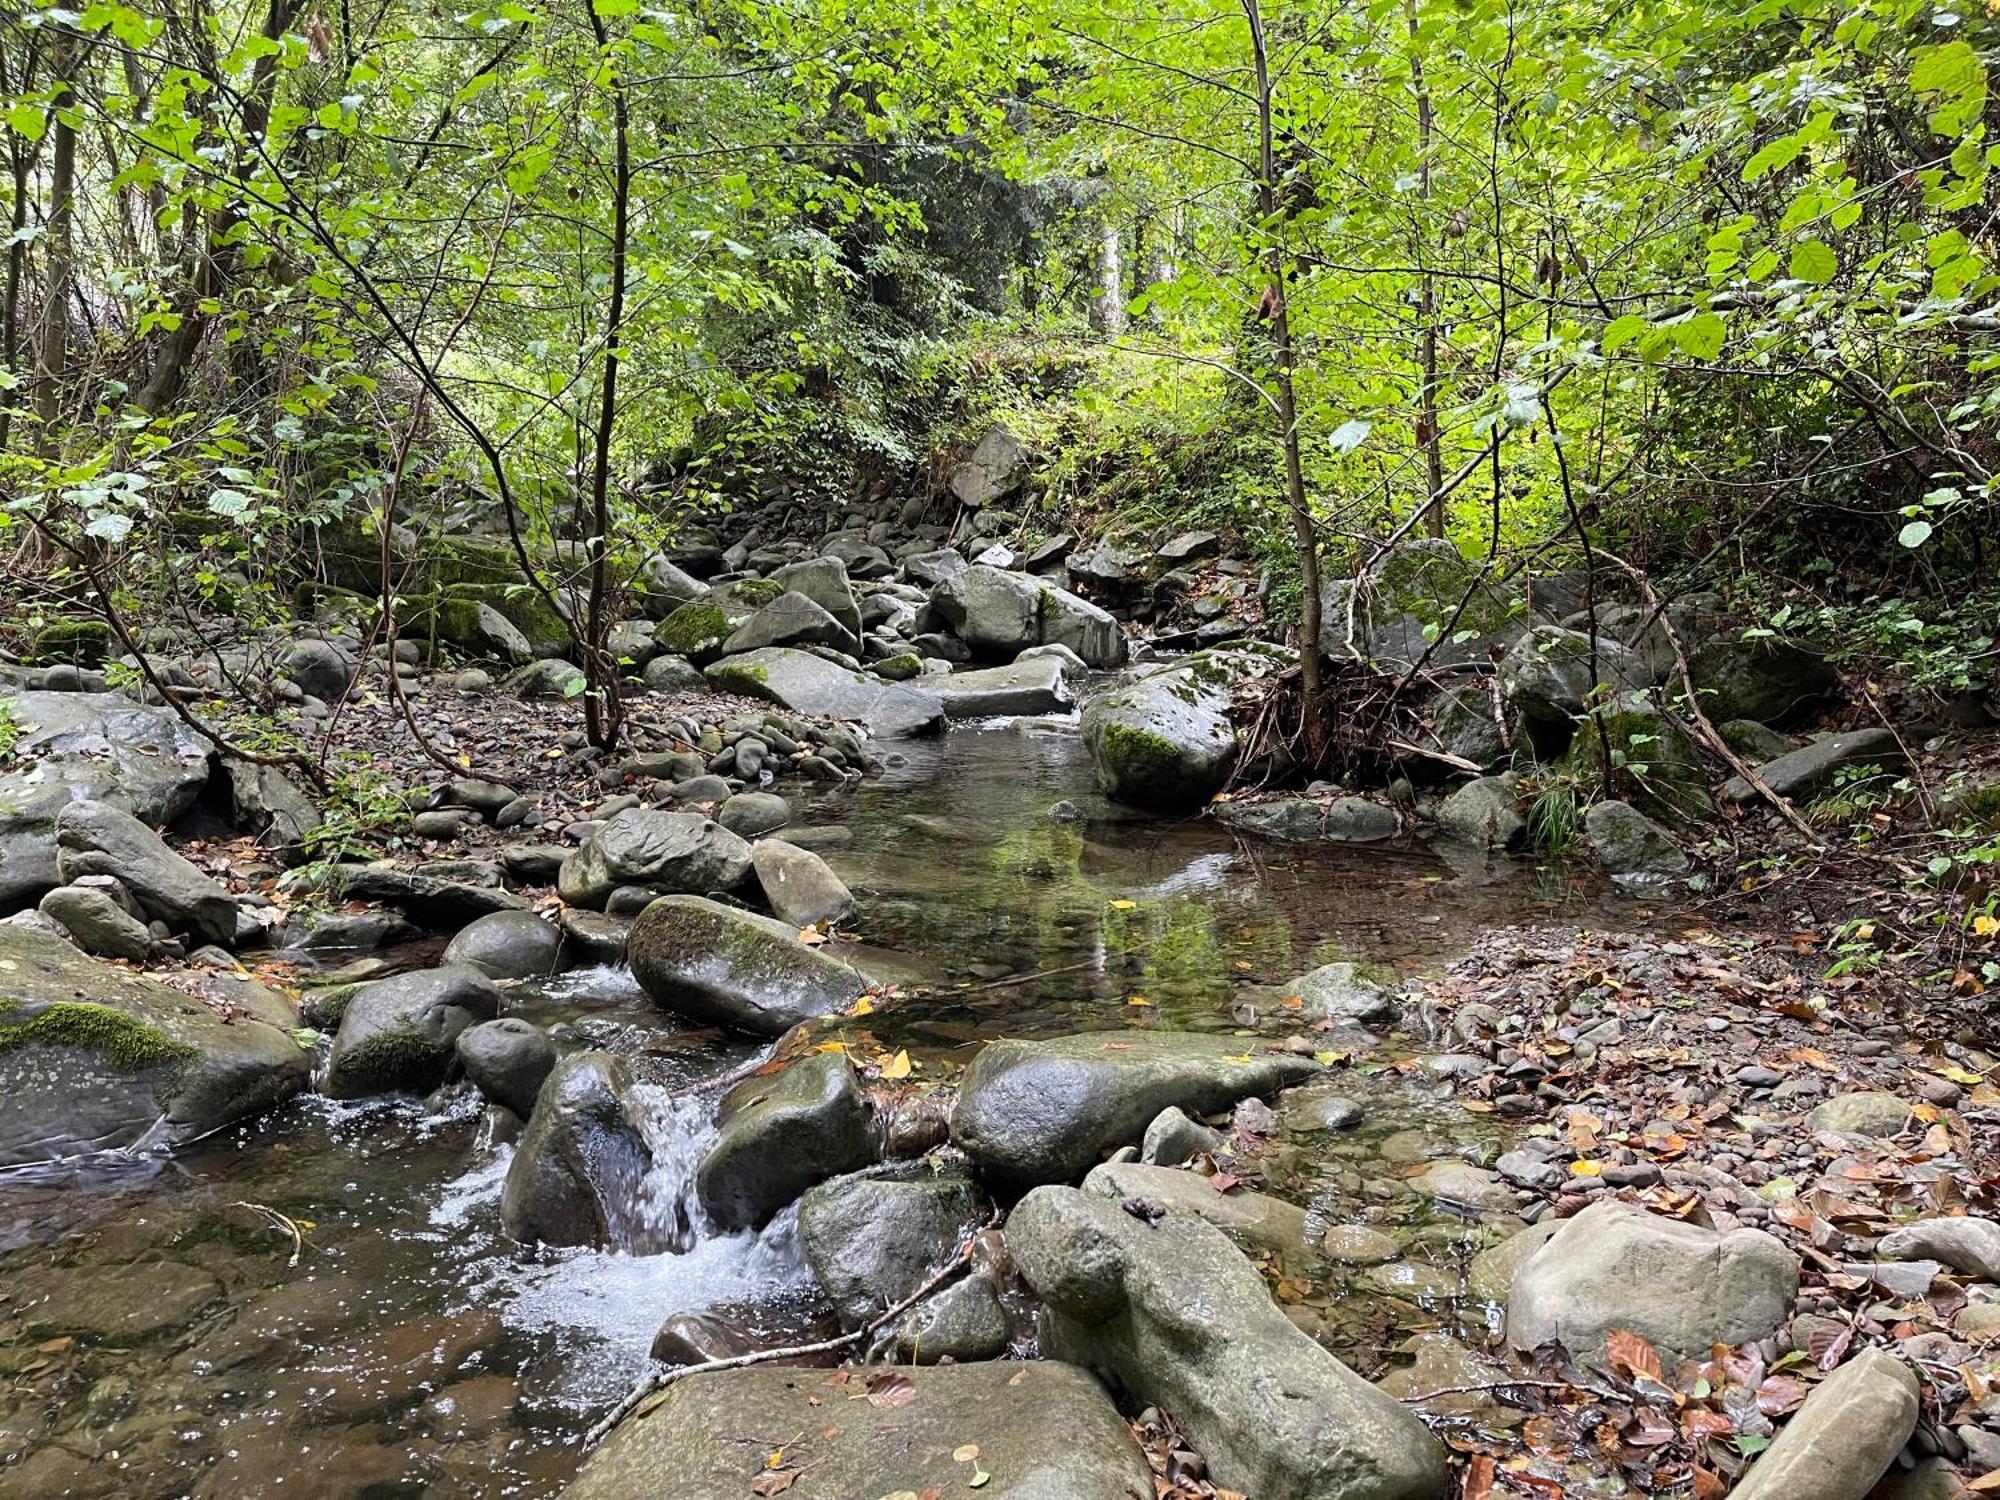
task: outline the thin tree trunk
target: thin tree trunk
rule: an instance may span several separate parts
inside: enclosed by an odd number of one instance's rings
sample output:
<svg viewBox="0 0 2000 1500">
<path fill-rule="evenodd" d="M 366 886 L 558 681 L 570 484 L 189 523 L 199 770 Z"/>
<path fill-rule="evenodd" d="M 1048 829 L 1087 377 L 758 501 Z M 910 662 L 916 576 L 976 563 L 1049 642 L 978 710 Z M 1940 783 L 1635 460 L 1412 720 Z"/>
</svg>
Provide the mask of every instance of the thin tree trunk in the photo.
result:
<svg viewBox="0 0 2000 1500">
<path fill-rule="evenodd" d="M 1126 331 L 1126 300 L 1123 284 L 1121 242 L 1120 231 L 1114 219 L 1107 218 L 1100 231 L 1097 259 L 1098 291 L 1092 302 L 1091 326 L 1098 332 L 1114 338 Z"/>
<path fill-rule="evenodd" d="M 1445 535 L 1445 510 L 1442 502 L 1443 470 L 1438 412 L 1438 353 L 1436 277 L 1428 268 L 1424 237 L 1432 195 L 1432 141 L 1434 126 L 1433 104 L 1424 74 L 1415 9 L 1411 4 L 1406 10 L 1411 46 L 1412 81 L 1416 96 L 1419 160 L 1419 217 L 1416 241 L 1419 263 L 1425 267 L 1421 280 L 1419 362 L 1421 380 L 1416 439 L 1424 454 L 1426 483 L 1424 502 L 1425 528 L 1432 538 Z"/>
<path fill-rule="evenodd" d="M 605 318 L 605 360 L 599 412 L 593 436 L 591 511 L 591 533 L 588 539 L 589 581 L 583 633 L 586 672 L 593 691 L 586 701 L 586 724 L 591 745 L 605 749 L 615 746 L 624 717 L 616 664 L 606 647 L 611 626 L 608 569 L 608 543 L 611 521 L 609 497 L 611 453 L 617 413 L 617 392 L 624 313 L 632 173 L 629 150 L 629 105 L 621 65 L 612 61 L 608 76 L 614 111 L 614 169 L 610 293 Z M 606 26 L 593 4 L 590 19 L 601 54 L 609 47 Z"/>
<path fill-rule="evenodd" d="M 1316 760 L 1322 747 L 1320 652 L 1321 606 L 1317 539 L 1305 489 L 1294 376 L 1295 361 L 1286 295 L 1287 277 L 1283 246 L 1276 234 L 1279 208 L 1273 120 L 1273 94 L 1260 0 L 1242 0 L 1251 35 L 1259 126 L 1259 177 L 1257 192 L 1260 217 L 1271 237 L 1265 260 L 1267 272 L 1265 303 L 1273 340 L 1275 392 L 1282 433 L 1287 498 L 1299 557 L 1303 592 L 1299 644 L 1304 727 L 1309 751 Z"/>
<path fill-rule="evenodd" d="M 65 30 L 57 30 L 53 51 L 54 88 L 49 111 L 53 121 L 50 202 L 45 239 L 48 259 L 38 347 L 34 405 L 40 422 L 40 450 L 52 456 L 56 448 L 56 428 L 61 409 L 61 389 L 67 373 L 70 303 L 74 272 L 73 237 L 76 131 L 63 117 L 73 97 L 71 73 L 77 56 L 75 38 Z"/>
</svg>

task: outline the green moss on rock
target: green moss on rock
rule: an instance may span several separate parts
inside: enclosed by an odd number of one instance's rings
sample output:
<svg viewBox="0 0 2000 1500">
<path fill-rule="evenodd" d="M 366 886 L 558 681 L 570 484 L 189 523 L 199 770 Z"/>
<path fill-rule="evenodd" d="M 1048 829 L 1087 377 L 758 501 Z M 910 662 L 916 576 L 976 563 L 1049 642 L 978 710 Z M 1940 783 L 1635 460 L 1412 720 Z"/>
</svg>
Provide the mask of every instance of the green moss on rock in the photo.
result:
<svg viewBox="0 0 2000 1500">
<path fill-rule="evenodd" d="M 697 660 L 712 655 L 732 631 L 728 619 L 721 607 L 706 602 L 699 601 L 678 607 L 657 628 L 654 639 L 667 652 Z"/>
<path fill-rule="evenodd" d="M 99 1054 L 118 1072 L 139 1072 L 158 1067 L 171 1067 L 194 1059 L 197 1050 L 118 1010 L 84 1002 L 50 1004 L 24 1020 L 0 1024 L 0 1053 L 34 1045 L 77 1048 Z M 19 1008 L 17 1003 L 9 1002 L 9 1013 Z"/>
<path fill-rule="evenodd" d="M 103 621 L 92 619 L 62 619 L 50 623 L 35 635 L 32 645 L 33 660 L 42 665 L 69 664 L 84 667 L 99 667 L 114 651 L 116 638 L 110 626 Z"/>
</svg>

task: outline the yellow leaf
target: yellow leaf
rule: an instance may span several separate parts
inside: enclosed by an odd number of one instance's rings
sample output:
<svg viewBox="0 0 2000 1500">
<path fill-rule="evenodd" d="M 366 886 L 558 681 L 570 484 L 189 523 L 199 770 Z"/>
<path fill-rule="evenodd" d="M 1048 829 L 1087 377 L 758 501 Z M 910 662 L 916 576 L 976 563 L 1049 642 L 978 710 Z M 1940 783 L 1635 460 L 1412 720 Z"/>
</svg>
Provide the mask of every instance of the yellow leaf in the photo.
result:
<svg viewBox="0 0 2000 1500">
<path fill-rule="evenodd" d="M 991 1476 L 983 1470 L 977 1470 L 966 1481 L 968 1488 L 977 1489 L 984 1487 L 990 1480 Z"/>
<path fill-rule="evenodd" d="M 855 1001 L 850 1008 L 850 1014 L 860 1016 L 872 1013 L 876 1009 L 873 1000 L 865 995 Z"/>
<path fill-rule="evenodd" d="M 1109 902 L 1110 909 L 1120 911 L 1131 910 L 1136 908 L 1137 903 L 1128 899 L 1117 899 Z"/>
<path fill-rule="evenodd" d="M 1570 1168 L 1572 1175 L 1583 1177 L 1595 1177 L 1601 1175 L 1603 1165 L 1601 1161 L 1588 1158 L 1579 1158 L 1571 1163 Z"/>
<path fill-rule="evenodd" d="M 903 1079 L 911 1076 L 912 1064 L 907 1050 L 899 1050 L 894 1057 L 883 1064 L 880 1070 L 880 1076 L 890 1079 Z"/>
<path fill-rule="evenodd" d="M 1303 1007 L 1303 1001 L 1301 997 L 1296 995 L 1287 995 L 1281 999 L 1280 1004 L 1283 1008 L 1292 1009 L 1299 1009 Z"/>
<path fill-rule="evenodd" d="M 1982 1075 L 1953 1065 L 1945 1065 L 1934 1069 L 1936 1073 L 1954 1083 L 1966 1086 L 1978 1085 L 1984 1081 Z"/>
<path fill-rule="evenodd" d="M 2000 933 L 2000 917 L 1981 913 L 1972 919 L 1972 931 L 1976 936 L 1985 937 Z"/>
<path fill-rule="evenodd" d="M 1126 1005 L 1136 1007 L 1151 1007 L 1153 1002 L 1143 996 L 1135 995 L 1127 998 Z"/>
<path fill-rule="evenodd" d="M 839 1041 L 830 1041 L 818 1044 L 815 1050 L 824 1053 L 845 1053 L 847 1049 L 847 1043 Z"/>
</svg>

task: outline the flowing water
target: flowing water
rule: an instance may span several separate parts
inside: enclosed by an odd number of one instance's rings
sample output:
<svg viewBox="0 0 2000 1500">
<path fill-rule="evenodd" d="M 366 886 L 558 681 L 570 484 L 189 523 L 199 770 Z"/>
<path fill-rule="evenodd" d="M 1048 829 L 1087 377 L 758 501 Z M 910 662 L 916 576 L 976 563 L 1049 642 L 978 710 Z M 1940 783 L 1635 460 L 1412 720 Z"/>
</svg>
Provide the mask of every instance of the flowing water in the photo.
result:
<svg viewBox="0 0 2000 1500">
<path fill-rule="evenodd" d="M 474 1099 L 338 1104 L 312 1097 L 166 1161 L 0 1175 L 0 1496 L 12 1497 L 549 1496 L 579 1463 L 578 1435 L 646 1369 L 651 1336 L 668 1314 L 717 1308 L 774 1335 L 807 1330 L 819 1313 L 788 1213 L 759 1234 L 717 1235 L 687 1189 L 711 1129 L 705 1097 L 673 1096 L 676 1087 L 754 1060 L 755 1048 L 675 1026 L 619 971 L 592 969 L 516 996 L 515 1012 L 552 1027 L 563 1045 L 603 1047 L 631 1057 L 648 1099 L 655 1166 L 627 1209 L 643 1240 L 688 1248 L 660 1253 L 522 1251 L 500 1233 L 497 1205 L 509 1151 L 485 1139 Z M 1594 912 L 1605 897 L 1530 868 L 1401 848 L 1285 845 L 1235 837 L 1214 822 L 1139 819 L 1097 799 L 1073 725 L 1026 720 L 958 730 L 941 741 L 904 748 L 883 776 L 800 803 L 826 857 L 858 893 L 874 962 L 902 976 L 910 997 L 870 1018 L 881 1046 L 907 1048 L 925 1072 L 949 1071 L 989 1038 L 1135 1026 L 1234 1028 L 1292 974 L 1343 957 L 1414 972 L 1461 952 L 1487 927 Z M 1427 1157 L 1492 1155 L 1498 1135 L 1394 1069 L 1354 1070 L 1340 1084 L 1367 1107 L 1365 1126 L 1312 1149 L 1285 1147 L 1270 1164 L 1272 1186 L 1331 1223 L 1365 1217 L 1414 1230 L 1416 1261 L 1291 1286 L 1330 1345 L 1363 1366 L 1400 1335 L 1487 1316 L 1457 1294 L 1475 1231 L 1419 1212 L 1397 1183 Z"/>
</svg>

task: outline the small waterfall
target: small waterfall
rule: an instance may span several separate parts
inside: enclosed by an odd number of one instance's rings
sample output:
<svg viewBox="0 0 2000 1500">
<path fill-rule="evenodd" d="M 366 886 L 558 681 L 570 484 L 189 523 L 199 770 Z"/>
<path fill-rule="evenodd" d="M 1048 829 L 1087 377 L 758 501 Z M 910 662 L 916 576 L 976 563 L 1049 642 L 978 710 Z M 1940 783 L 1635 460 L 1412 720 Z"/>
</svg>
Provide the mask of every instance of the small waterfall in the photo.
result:
<svg viewBox="0 0 2000 1500">
<path fill-rule="evenodd" d="M 654 1085 L 635 1085 L 626 1098 L 626 1108 L 641 1130 L 650 1155 L 650 1164 L 621 1211 L 629 1216 L 624 1241 L 633 1249 L 682 1253 L 718 1232 L 701 1206 L 695 1190 L 695 1173 L 719 1134 L 714 1122 L 717 1099 L 706 1093 L 675 1094 Z"/>
</svg>

